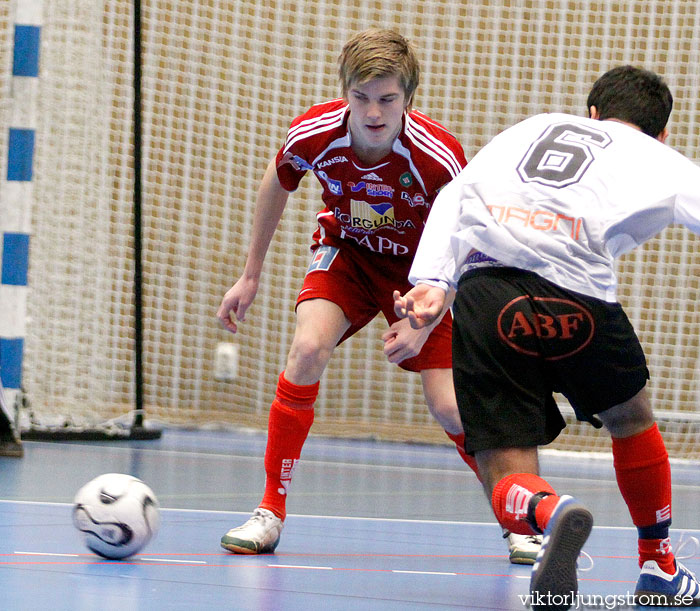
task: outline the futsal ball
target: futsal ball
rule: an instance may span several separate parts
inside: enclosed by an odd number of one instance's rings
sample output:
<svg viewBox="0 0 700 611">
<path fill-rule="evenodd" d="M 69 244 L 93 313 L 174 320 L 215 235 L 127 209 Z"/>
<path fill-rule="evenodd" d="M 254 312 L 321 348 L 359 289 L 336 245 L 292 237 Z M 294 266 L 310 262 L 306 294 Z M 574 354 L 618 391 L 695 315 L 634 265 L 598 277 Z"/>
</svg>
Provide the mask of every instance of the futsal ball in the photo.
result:
<svg viewBox="0 0 700 611">
<path fill-rule="evenodd" d="M 158 501 L 152 490 L 138 478 L 126 474 L 108 473 L 99 476 L 84 485 L 77 493 L 74 500 L 73 515 L 73 522 L 84 538 L 85 545 L 94 553 L 107 559 L 122 559 L 136 554 L 156 535 L 160 522 Z"/>
</svg>

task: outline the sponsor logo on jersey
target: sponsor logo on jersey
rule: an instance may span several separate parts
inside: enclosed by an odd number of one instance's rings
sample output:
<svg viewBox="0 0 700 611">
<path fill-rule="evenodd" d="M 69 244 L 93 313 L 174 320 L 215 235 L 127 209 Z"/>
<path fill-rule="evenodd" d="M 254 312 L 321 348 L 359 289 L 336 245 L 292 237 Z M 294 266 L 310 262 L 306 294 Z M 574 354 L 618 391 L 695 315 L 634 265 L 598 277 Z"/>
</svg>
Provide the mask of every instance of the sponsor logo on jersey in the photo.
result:
<svg viewBox="0 0 700 611">
<path fill-rule="evenodd" d="M 419 193 L 416 194 L 412 197 L 408 192 L 402 192 L 401 198 L 406 201 L 411 207 L 428 206 L 428 204 L 423 195 Z"/>
<path fill-rule="evenodd" d="M 541 209 L 532 210 L 515 206 L 499 205 L 492 205 L 487 208 L 500 224 L 514 224 L 540 231 L 563 231 L 574 240 L 578 240 L 584 219 L 564 215 Z"/>
<path fill-rule="evenodd" d="M 500 339 L 517 352 L 553 361 L 571 356 L 586 347 L 594 335 L 595 323 L 589 310 L 573 301 L 556 298 L 534 297 L 524 295 L 510 301 L 500 312 L 497 321 L 497 327 Z"/>
<path fill-rule="evenodd" d="M 297 155 L 288 152 L 284 154 L 278 166 L 280 167 L 288 163 L 297 171 L 303 171 L 314 170 L 313 166 L 305 160 Z M 325 182 L 328 189 L 332 194 L 339 196 L 343 194 L 342 183 L 329 177 L 326 172 L 316 169 L 315 171 L 321 180 Z M 338 157 L 333 159 L 339 159 Z M 343 157 L 343 159 L 348 160 Z"/>
<path fill-rule="evenodd" d="M 343 194 L 342 183 L 339 181 L 330 178 L 327 173 L 321 170 L 317 170 L 317 175 L 325 182 L 328 189 L 333 195 L 339 196 Z"/>
<path fill-rule="evenodd" d="M 394 241 L 384 236 L 360 235 L 354 235 L 347 232 L 344 227 L 341 227 L 340 239 L 352 239 L 360 245 L 376 253 L 397 256 L 407 255 L 409 252 L 409 248 L 403 244 Z"/>
<path fill-rule="evenodd" d="M 316 167 L 319 169 L 321 169 L 337 163 L 348 162 L 348 159 L 344 156 L 336 156 L 332 158 L 319 162 Z"/>
<path fill-rule="evenodd" d="M 358 183 L 349 182 L 348 185 L 353 193 L 356 193 L 365 190 L 368 196 L 378 197 L 393 198 L 394 193 L 394 189 L 387 185 L 372 183 L 362 181 Z"/>
<path fill-rule="evenodd" d="M 367 174 L 362 176 L 362 180 L 374 181 L 376 181 L 374 182 L 381 181 L 381 179 L 375 172 L 371 172 Z"/>
<path fill-rule="evenodd" d="M 404 229 L 414 229 L 415 225 L 410 219 L 402 220 L 395 218 L 394 208 L 391 203 L 386 203 L 371 204 L 367 202 L 355 200 L 351 200 L 351 209 L 350 214 L 344 213 L 338 208 L 335 209 L 334 215 L 345 226 L 348 231 L 358 233 L 372 233 L 381 228 L 390 228 L 402 233 Z"/>
<path fill-rule="evenodd" d="M 312 166 L 302 158 L 297 155 L 292 154 L 291 152 L 286 152 L 283 156 L 278 165 L 279 168 L 288 163 L 297 171 L 304 171 L 313 170 Z"/>
<path fill-rule="evenodd" d="M 393 205 L 389 203 L 370 204 L 363 201 L 351 200 L 351 226 L 361 228 L 367 230 L 374 230 L 384 226 L 394 226 L 396 222 Z"/>
<path fill-rule="evenodd" d="M 401 185 L 405 187 L 410 187 L 413 183 L 413 177 L 411 173 L 410 172 L 406 172 L 400 176 L 399 180 Z"/>
</svg>

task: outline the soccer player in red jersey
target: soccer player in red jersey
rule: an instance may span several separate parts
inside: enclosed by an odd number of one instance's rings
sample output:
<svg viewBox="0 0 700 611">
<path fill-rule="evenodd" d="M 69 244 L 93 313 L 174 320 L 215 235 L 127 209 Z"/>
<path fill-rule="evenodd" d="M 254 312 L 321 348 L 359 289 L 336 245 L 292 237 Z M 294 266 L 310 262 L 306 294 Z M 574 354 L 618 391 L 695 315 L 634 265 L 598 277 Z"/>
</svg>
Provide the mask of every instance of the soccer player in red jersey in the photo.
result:
<svg viewBox="0 0 700 611">
<path fill-rule="evenodd" d="M 392 291 L 397 286 L 409 291 L 408 272 L 432 203 L 440 189 L 459 173 L 467 163 L 460 143 L 445 128 L 411 107 L 420 69 L 413 49 L 401 35 L 389 30 L 372 29 L 355 35 L 343 48 L 338 65 L 343 98 L 315 105 L 292 122 L 285 142 L 267 168 L 259 188 L 249 250 L 243 274 L 223 298 L 216 316 L 234 334 L 256 295 L 265 256 L 288 199 L 306 173 L 313 172 L 323 188 L 323 208 L 317 215 L 318 226 L 313 236 L 311 261 L 296 303 L 296 328 L 284 371 L 279 376 L 275 398 L 270 409 L 265 459 L 266 485 L 262 501 L 250 521 L 222 536 L 222 547 L 237 553 L 263 553 L 276 549 L 286 513 L 288 487 L 313 420 L 320 379 L 336 346 L 357 332 L 381 311 L 390 326 L 382 336 L 386 358 L 406 370 L 420 372 L 428 408 L 455 444 L 463 459 L 476 471 L 474 460 L 464 452 L 464 436 L 455 400 L 451 368 L 451 316 L 447 306 L 433 324 L 417 331 L 394 314 Z M 512 562 L 532 563 L 540 546 L 537 539 L 524 537 L 509 541 Z"/>
</svg>

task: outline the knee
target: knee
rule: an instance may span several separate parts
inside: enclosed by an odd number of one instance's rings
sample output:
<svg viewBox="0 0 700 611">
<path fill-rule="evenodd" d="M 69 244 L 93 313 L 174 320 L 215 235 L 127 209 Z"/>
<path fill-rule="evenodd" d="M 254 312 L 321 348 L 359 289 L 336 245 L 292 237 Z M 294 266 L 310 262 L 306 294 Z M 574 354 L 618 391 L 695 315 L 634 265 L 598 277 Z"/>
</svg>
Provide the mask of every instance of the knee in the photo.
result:
<svg viewBox="0 0 700 611">
<path fill-rule="evenodd" d="M 317 337 L 313 336 L 294 337 L 288 357 L 287 370 L 310 371 L 316 371 L 325 367 L 332 353 L 333 347 L 327 346 Z"/>
<path fill-rule="evenodd" d="M 463 428 L 456 402 L 448 399 L 450 398 L 442 398 L 432 399 L 426 396 L 426 401 L 430 412 L 437 422 L 449 433 L 457 435 L 463 432 Z"/>
<path fill-rule="evenodd" d="M 621 404 L 615 406 L 598 414 L 598 416 L 613 437 L 623 438 L 635 435 L 649 429 L 655 422 L 652 409 L 644 388 L 643 390 L 629 400 Z"/>
</svg>

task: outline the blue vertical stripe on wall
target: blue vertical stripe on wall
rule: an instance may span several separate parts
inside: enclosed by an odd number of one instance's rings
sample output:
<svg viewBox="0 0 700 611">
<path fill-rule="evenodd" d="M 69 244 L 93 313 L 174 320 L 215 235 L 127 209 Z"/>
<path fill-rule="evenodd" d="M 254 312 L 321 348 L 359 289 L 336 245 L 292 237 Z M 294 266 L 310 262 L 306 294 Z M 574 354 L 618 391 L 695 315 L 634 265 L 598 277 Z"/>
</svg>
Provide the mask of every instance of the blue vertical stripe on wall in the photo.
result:
<svg viewBox="0 0 700 611">
<path fill-rule="evenodd" d="M 13 66 L 12 76 L 37 77 L 39 74 L 39 61 L 40 27 L 33 25 L 27 25 L 15 24 L 14 41 Z"/>
</svg>

